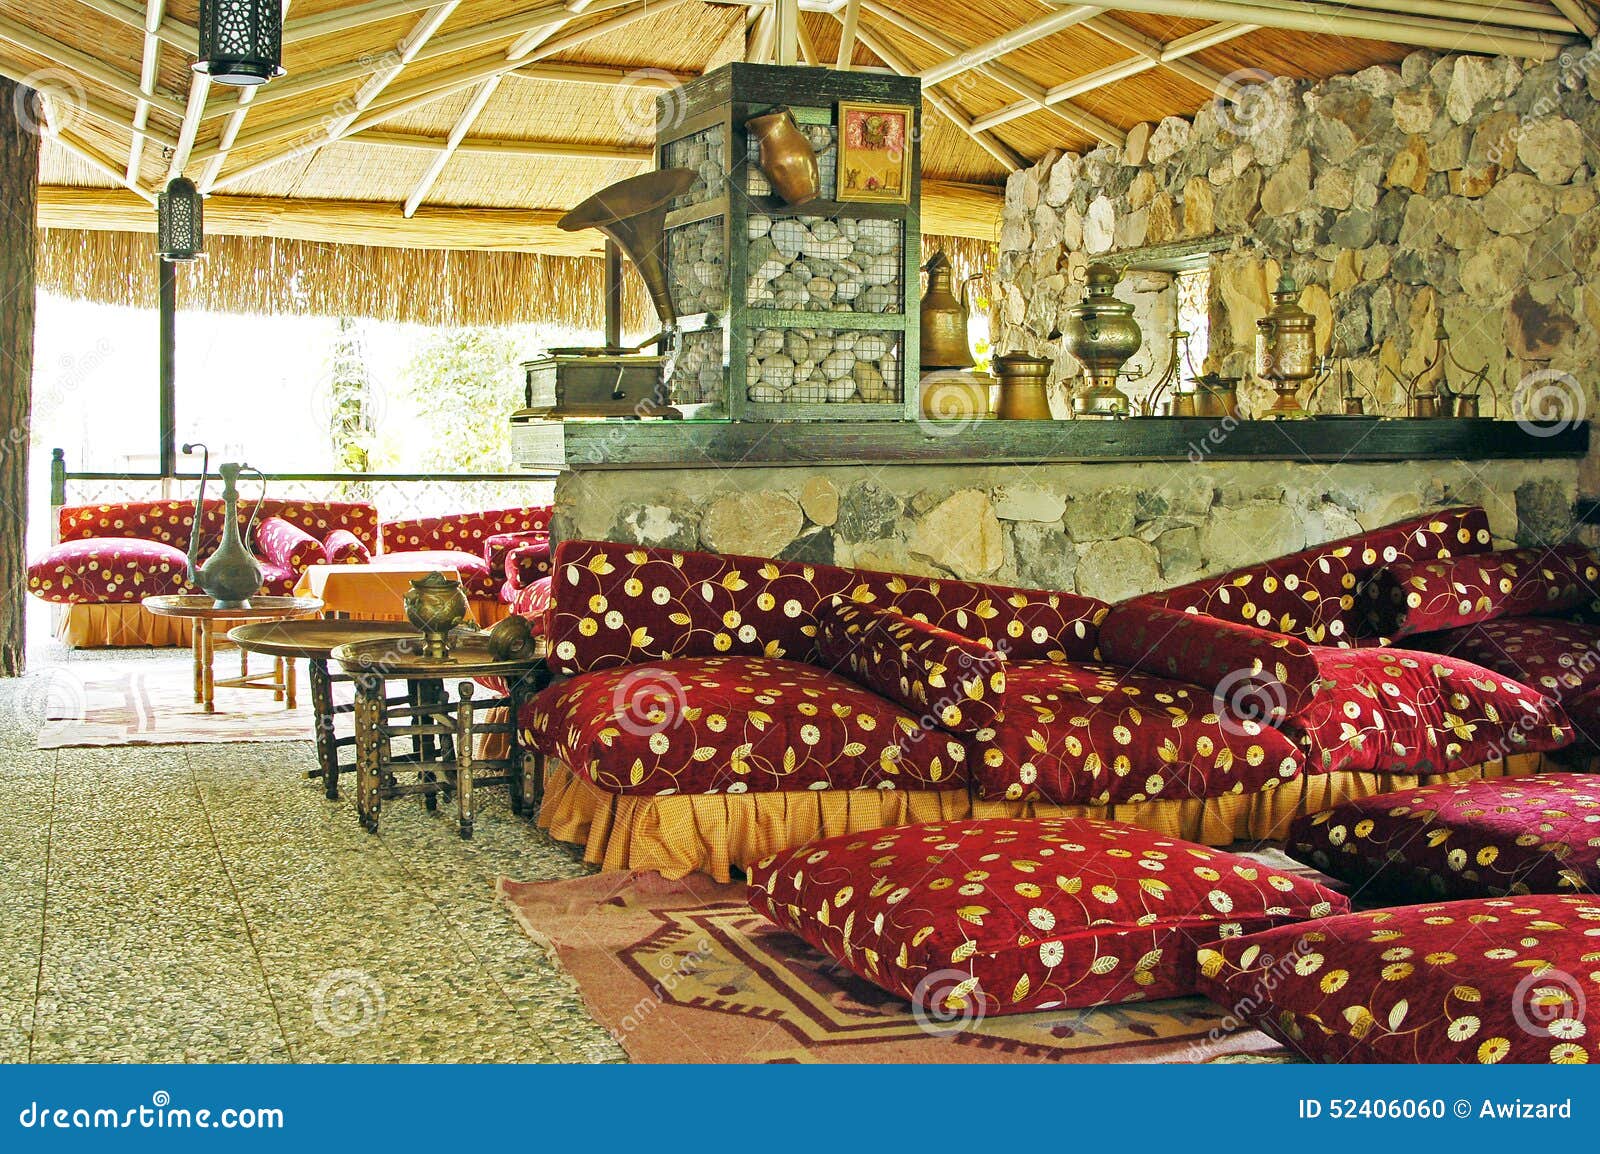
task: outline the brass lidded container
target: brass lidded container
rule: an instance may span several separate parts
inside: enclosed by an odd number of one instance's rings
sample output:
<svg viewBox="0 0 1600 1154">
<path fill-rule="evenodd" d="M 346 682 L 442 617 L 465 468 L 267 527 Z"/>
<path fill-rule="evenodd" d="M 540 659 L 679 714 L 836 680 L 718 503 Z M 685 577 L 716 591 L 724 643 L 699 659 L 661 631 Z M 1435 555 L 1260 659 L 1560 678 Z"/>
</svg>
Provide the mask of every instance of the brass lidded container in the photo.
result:
<svg viewBox="0 0 1600 1154">
<path fill-rule="evenodd" d="M 922 269 L 927 275 L 927 287 L 920 304 L 920 363 L 923 370 L 946 368 L 970 368 L 974 363 L 969 341 L 968 314 L 962 295 L 956 294 L 951 263 L 942 250 L 936 250 Z"/>
<path fill-rule="evenodd" d="M 1286 274 L 1281 277 L 1273 294 L 1275 305 L 1265 316 L 1258 320 L 1255 353 L 1255 370 L 1257 377 L 1270 382 L 1278 397 L 1266 416 L 1273 417 L 1303 417 L 1308 414 L 1298 399 L 1299 387 L 1317 375 L 1316 318 L 1299 306 L 1300 287 Z"/>
<path fill-rule="evenodd" d="M 1088 293 L 1086 299 L 1068 309 L 1069 318 L 1063 334 L 1067 348 L 1083 366 L 1088 384 L 1073 401 L 1074 412 L 1079 416 L 1112 418 L 1128 416 L 1130 409 L 1130 398 L 1116 386 L 1121 367 L 1142 347 L 1142 334 L 1133 316 L 1133 305 L 1116 299 L 1113 292 L 1122 275 L 1121 270 L 1107 263 L 1094 263 L 1087 268 Z"/>
<path fill-rule="evenodd" d="M 460 582 L 436 571 L 412 581 L 403 602 L 408 621 L 423 633 L 427 657 L 442 659 L 449 655 L 448 639 L 451 631 L 466 619 L 470 611 L 468 599 Z"/>
<path fill-rule="evenodd" d="M 993 357 L 992 369 L 997 381 L 997 418 L 1011 420 L 1052 420 L 1046 387 L 1052 363 L 1046 358 L 1020 352 L 1013 352 Z"/>
</svg>

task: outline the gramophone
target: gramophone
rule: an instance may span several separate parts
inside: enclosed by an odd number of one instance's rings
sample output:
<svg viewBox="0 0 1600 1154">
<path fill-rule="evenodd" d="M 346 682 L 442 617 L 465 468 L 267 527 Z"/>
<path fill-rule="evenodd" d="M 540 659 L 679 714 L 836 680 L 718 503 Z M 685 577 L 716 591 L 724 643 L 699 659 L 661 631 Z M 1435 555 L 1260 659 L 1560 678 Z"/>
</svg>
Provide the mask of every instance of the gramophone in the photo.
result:
<svg viewBox="0 0 1600 1154">
<path fill-rule="evenodd" d="M 664 250 L 664 222 L 672 200 L 687 191 L 697 177 L 692 169 L 674 168 L 647 173 L 617 182 L 594 194 L 562 217 L 557 226 L 567 231 L 597 228 L 631 260 L 644 282 L 661 328 L 656 334 L 635 347 L 553 348 L 545 357 L 525 364 L 526 388 L 524 416 L 580 417 L 681 417 L 673 405 L 669 381 L 678 338 L 677 316 L 670 293 Z M 639 351 L 652 344 L 657 351 L 652 355 Z"/>
</svg>

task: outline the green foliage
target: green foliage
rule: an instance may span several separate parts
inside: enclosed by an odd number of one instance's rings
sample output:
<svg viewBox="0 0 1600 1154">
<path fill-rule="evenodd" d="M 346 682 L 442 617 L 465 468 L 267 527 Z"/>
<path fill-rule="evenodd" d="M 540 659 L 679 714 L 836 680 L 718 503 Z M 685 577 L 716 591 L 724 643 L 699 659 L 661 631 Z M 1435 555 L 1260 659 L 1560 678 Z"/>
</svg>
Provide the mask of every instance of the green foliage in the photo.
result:
<svg viewBox="0 0 1600 1154">
<path fill-rule="evenodd" d="M 330 439 L 335 469 L 353 472 L 371 471 L 370 451 L 375 427 L 372 386 L 357 323 L 353 318 L 341 317 L 338 321 L 338 333 L 329 355 L 328 380 L 328 434 Z"/>
<path fill-rule="evenodd" d="M 452 472 L 500 472 L 510 468 L 509 415 L 520 406 L 522 387 L 519 365 L 525 357 L 521 341 L 506 329 L 462 328 L 432 332 L 422 343 L 403 374 L 409 401 L 431 432 L 419 462 L 423 471 Z"/>
</svg>

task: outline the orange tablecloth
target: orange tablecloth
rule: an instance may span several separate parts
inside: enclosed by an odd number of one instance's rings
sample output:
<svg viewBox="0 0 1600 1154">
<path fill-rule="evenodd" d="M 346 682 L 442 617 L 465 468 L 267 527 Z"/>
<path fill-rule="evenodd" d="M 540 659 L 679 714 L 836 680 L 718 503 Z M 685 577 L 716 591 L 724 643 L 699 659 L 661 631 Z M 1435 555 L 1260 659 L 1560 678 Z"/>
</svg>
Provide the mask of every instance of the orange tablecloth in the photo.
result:
<svg viewBox="0 0 1600 1154">
<path fill-rule="evenodd" d="M 404 620 L 403 599 L 412 582 L 435 571 L 458 581 L 460 574 L 454 567 L 416 567 L 417 555 L 413 554 L 403 564 L 389 565 L 378 559 L 363 565 L 310 565 L 295 586 L 295 594 L 314 596 L 322 599 L 326 613 L 341 613 L 357 619 Z M 476 622 L 476 616 L 469 602 L 469 616 Z"/>
</svg>

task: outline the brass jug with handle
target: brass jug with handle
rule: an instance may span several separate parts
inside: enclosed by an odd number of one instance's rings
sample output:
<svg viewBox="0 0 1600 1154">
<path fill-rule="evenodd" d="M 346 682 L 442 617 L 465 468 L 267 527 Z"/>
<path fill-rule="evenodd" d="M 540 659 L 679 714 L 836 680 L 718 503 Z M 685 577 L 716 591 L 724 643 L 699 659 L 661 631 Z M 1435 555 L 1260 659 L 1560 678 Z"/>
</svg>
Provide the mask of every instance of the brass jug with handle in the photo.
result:
<svg viewBox="0 0 1600 1154">
<path fill-rule="evenodd" d="M 202 562 L 199 557 L 203 527 L 205 492 L 209 467 L 209 451 L 204 444 L 184 444 L 181 449 L 186 455 L 199 448 L 203 454 L 202 470 L 195 506 L 188 553 L 188 581 L 212 599 L 217 609 L 248 608 L 250 598 L 261 590 L 263 579 L 263 568 L 241 539 L 238 521 L 238 479 L 242 472 L 252 472 L 262 481 L 264 491 L 252 509 L 244 538 L 252 539 L 255 522 L 265 498 L 265 479 L 259 471 L 245 464 L 226 462 L 219 465 L 219 474 L 223 481 L 224 518 L 219 546 L 209 559 Z"/>
<path fill-rule="evenodd" d="M 983 275 L 979 273 L 968 277 L 956 289 L 951 263 L 942 250 L 936 250 L 922 269 L 927 275 L 927 287 L 920 304 L 920 364 L 922 369 L 969 368 L 974 365 L 969 336 L 969 314 L 966 304 L 968 286 Z"/>
</svg>

